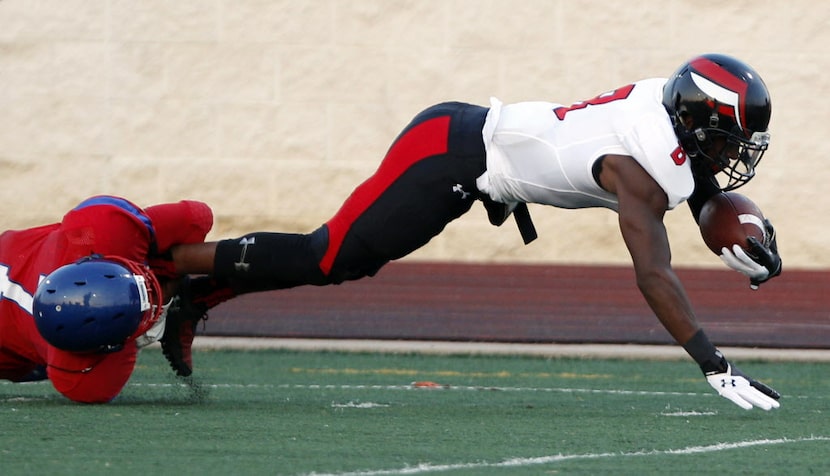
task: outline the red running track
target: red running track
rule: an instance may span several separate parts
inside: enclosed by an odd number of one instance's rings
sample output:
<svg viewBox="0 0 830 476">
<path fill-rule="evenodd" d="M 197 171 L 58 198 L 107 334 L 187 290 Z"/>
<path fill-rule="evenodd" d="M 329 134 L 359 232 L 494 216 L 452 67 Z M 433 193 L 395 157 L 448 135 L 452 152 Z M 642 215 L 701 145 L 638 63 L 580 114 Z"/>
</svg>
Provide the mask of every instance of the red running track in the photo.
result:
<svg viewBox="0 0 830 476">
<path fill-rule="evenodd" d="M 212 310 L 202 335 L 227 336 L 431 340 L 544 343 L 605 343 L 670 344 L 674 342 L 653 315 L 637 289 L 632 269 L 624 267 L 594 266 L 510 265 L 404 262 L 388 264 L 377 276 L 336 286 L 299 288 L 241 296 Z M 701 322 L 712 340 L 722 346 L 801 348 L 830 348 L 830 314 L 828 310 L 830 282 L 829 271 L 786 271 L 754 292 L 748 288 L 748 280 L 728 269 L 678 269 L 678 273 L 685 285 Z"/>
</svg>

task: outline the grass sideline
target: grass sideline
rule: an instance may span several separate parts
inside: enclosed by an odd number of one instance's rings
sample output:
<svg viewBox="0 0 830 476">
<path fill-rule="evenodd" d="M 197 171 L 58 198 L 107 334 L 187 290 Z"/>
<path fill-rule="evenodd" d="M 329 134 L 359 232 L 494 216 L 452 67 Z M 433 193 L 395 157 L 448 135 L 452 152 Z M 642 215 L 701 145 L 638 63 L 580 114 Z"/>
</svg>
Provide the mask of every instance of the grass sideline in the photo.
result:
<svg viewBox="0 0 830 476">
<path fill-rule="evenodd" d="M 570 357 L 578 358 L 665 360 L 689 360 L 687 353 L 679 345 L 597 344 L 577 344 L 434 341 L 377 339 L 343 339 L 222 337 L 212 336 L 199 336 L 193 344 L 196 349 L 228 350 L 288 350 L 387 353 L 397 354 L 412 353 L 435 355 L 481 355 L 532 356 L 548 358 Z M 722 351 L 732 360 L 818 362 L 830 362 L 830 349 L 808 349 L 721 347 Z"/>
<path fill-rule="evenodd" d="M 0 384 L 0 458 L 3 474 L 284 474 L 288 475 L 509 474 L 642 474 L 671 472 L 678 474 L 828 474 L 830 442 L 830 364 L 823 362 L 740 361 L 741 368 L 783 392 L 782 408 L 773 412 L 744 411 L 713 393 L 692 362 L 681 360 L 652 360 L 490 355 L 441 355 L 281 350 L 197 350 L 197 377 L 187 382 L 173 377 L 159 351 L 150 349 L 141 353 L 137 371 L 120 397 L 107 406 L 76 405 L 56 395 L 48 383 Z"/>
</svg>

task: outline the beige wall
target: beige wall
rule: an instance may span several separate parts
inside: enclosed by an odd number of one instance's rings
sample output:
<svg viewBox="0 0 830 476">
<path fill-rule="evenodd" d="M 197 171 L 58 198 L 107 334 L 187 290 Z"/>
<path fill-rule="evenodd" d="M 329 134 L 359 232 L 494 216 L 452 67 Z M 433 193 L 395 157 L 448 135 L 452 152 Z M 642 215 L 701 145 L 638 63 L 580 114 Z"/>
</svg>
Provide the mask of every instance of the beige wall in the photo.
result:
<svg viewBox="0 0 830 476">
<path fill-rule="evenodd" d="M 141 205 L 187 198 L 204 200 L 213 206 L 218 220 L 210 238 L 232 237 L 251 230 L 309 231 L 333 214 L 350 190 L 373 171 L 390 142 L 415 113 L 438 100 L 461 100 L 484 104 L 492 94 L 506 101 L 544 99 L 568 104 L 642 77 L 666 76 L 687 58 L 701 52 L 723 52 L 743 58 L 761 73 L 773 94 L 772 146 L 755 181 L 744 189 L 777 225 L 783 258 L 789 267 L 830 267 L 827 232 L 830 198 L 822 190 L 830 184 L 830 144 L 825 123 L 830 117 L 830 3 L 811 0 L 708 2 L 680 0 L 517 0 L 0 0 L 0 165 L 2 173 L 0 228 L 19 228 L 57 220 L 69 208 L 89 194 L 120 193 Z M 439 260 L 628 263 L 612 212 L 601 210 L 575 211 L 532 208 L 541 239 L 524 248 L 514 227 L 491 228 L 479 206 L 411 258 Z M 676 264 L 720 266 L 720 261 L 704 248 L 685 206 L 667 214 Z"/>
</svg>

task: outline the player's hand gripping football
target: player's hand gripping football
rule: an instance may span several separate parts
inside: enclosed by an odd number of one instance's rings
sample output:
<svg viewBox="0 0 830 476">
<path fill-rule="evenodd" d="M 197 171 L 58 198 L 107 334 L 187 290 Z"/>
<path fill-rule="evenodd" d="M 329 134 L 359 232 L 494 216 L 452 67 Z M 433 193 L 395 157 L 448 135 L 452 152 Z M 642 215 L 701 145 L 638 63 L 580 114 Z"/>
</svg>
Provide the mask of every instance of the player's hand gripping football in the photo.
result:
<svg viewBox="0 0 830 476">
<path fill-rule="evenodd" d="M 720 257 L 726 265 L 750 278 L 750 287 L 757 290 L 759 285 L 780 274 L 782 269 L 782 262 L 778 253 L 776 235 L 774 228 L 769 220 L 765 218 L 764 225 L 766 233 L 764 243 L 753 237 L 748 238 L 749 251 L 745 251 L 742 247 L 736 244 L 730 249 L 726 247 L 722 248 Z"/>
<path fill-rule="evenodd" d="M 757 407 L 767 411 L 780 406 L 778 400 L 781 394 L 763 383 L 756 381 L 728 363 L 724 358 L 722 362 L 726 370 L 720 369 L 709 372 L 704 372 L 708 383 L 723 397 L 728 399 L 745 410 Z"/>
</svg>

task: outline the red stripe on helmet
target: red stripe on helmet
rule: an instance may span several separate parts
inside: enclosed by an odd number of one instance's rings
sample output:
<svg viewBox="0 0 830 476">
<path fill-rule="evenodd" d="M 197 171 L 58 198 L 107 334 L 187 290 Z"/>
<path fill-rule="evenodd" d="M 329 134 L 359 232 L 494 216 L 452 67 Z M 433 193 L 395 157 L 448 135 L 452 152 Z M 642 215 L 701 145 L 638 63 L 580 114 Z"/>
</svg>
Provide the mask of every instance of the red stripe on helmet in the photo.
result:
<svg viewBox="0 0 830 476">
<path fill-rule="evenodd" d="M 746 98 L 749 84 L 739 77 L 734 75 L 710 59 L 703 57 L 698 57 L 689 62 L 692 69 L 714 83 L 715 83 L 738 94 L 739 98 L 738 105 L 742 121 L 746 121 Z M 742 129 L 746 129 L 746 124 L 738 124 Z"/>
</svg>

